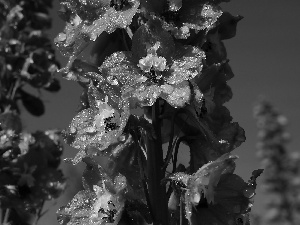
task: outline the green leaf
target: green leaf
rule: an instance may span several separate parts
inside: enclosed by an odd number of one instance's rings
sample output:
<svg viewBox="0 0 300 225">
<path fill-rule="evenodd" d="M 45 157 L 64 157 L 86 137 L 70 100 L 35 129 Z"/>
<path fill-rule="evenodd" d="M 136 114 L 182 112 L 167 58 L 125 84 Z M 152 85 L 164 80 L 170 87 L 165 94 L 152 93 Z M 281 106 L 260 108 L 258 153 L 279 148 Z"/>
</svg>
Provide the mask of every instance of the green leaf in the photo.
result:
<svg viewBox="0 0 300 225">
<path fill-rule="evenodd" d="M 227 52 L 224 43 L 221 41 L 219 33 L 216 31 L 212 31 L 207 34 L 207 37 L 206 41 L 202 47 L 202 48 L 205 52 L 206 56 L 206 62 L 208 66 L 212 66 L 210 65 L 221 63 L 226 61 L 227 59 Z"/>
<path fill-rule="evenodd" d="M 205 207 L 200 207 L 198 206 L 193 210 L 191 220 L 193 225 L 203 225 L 214 224 L 225 225 L 240 224 L 249 225 L 249 212 L 253 202 L 253 197 L 255 189 L 253 189 L 253 195 L 249 197 L 245 191 L 252 187 L 252 185 L 245 182 L 242 178 L 235 174 L 229 174 L 222 174 L 219 181 L 215 189 L 215 204 L 209 204 Z M 198 219 L 203 218 L 200 220 Z"/>
<path fill-rule="evenodd" d="M 59 80 L 54 78 L 50 83 L 50 84 L 43 88 L 46 90 L 50 92 L 58 92 L 61 88 Z"/>
<path fill-rule="evenodd" d="M 227 102 L 232 98 L 233 94 L 229 85 L 228 86 L 226 82 L 222 83 L 221 82 L 214 86 L 214 97 L 213 99 L 215 104 L 218 105 L 222 105 Z"/>
<path fill-rule="evenodd" d="M 217 27 L 220 38 L 222 40 L 233 38 L 236 34 L 236 31 L 237 23 L 244 17 L 240 16 L 233 16 L 228 12 L 224 12 L 220 18 L 219 19 L 219 24 Z"/>
<path fill-rule="evenodd" d="M 12 130 L 16 132 L 14 133 L 20 133 L 22 130 L 22 123 L 20 118 L 18 114 L 14 112 L 10 111 L 6 112 L 4 112 L 0 114 L 0 124 L 1 130 Z"/>
<path fill-rule="evenodd" d="M 21 96 L 21 100 L 24 106 L 28 112 L 35 116 L 39 116 L 43 115 L 45 111 L 45 107 L 43 101 L 40 99 L 28 93 L 21 89 L 17 90 L 20 92 Z"/>
</svg>

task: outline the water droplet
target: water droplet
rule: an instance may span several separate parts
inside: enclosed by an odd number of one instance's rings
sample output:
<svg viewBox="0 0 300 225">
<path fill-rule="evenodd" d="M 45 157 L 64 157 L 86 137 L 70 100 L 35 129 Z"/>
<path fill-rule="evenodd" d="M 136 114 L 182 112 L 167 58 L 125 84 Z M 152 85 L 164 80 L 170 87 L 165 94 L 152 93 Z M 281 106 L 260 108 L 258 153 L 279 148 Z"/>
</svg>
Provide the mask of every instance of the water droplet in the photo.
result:
<svg viewBox="0 0 300 225">
<path fill-rule="evenodd" d="M 70 126 L 70 130 L 69 128 L 70 132 L 71 133 L 75 133 L 76 132 L 76 128 L 74 126 Z"/>
<path fill-rule="evenodd" d="M 66 158 L 62 160 L 64 161 L 64 162 L 69 164 L 73 164 L 73 159 L 71 158 Z"/>
<path fill-rule="evenodd" d="M 48 187 L 50 188 L 54 186 L 54 183 L 52 182 L 48 182 L 47 184 L 47 188 Z"/>
<path fill-rule="evenodd" d="M 243 195 L 248 198 L 252 198 L 255 194 L 255 189 L 251 187 L 248 187 L 243 190 Z"/>
</svg>

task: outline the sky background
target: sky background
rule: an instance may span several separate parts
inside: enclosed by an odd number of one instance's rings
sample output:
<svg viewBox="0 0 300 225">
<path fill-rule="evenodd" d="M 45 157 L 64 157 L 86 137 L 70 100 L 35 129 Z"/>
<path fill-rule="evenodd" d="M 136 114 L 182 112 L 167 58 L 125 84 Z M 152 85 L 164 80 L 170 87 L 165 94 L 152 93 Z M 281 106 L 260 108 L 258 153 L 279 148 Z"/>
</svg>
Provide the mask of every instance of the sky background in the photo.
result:
<svg viewBox="0 0 300 225">
<path fill-rule="evenodd" d="M 260 95 L 266 96 L 290 121 L 288 129 L 292 136 L 292 141 L 287 147 L 292 151 L 299 151 L 300 141 L 300 136 L 298 132 L 300 124 L 300 55 L 300 13 L 300 0 L 285 1 L 281 0 L 233 0 L 229 3 L 222 4 L 223 9 L 228 11 L 235 15 L 240 14 L 245 18 L 239 22 L 236 37 L 225 42 L 231 66 L 235 76 L 229 83 L 233 92 L 233 98 L 226 105 L 230 110 L 232 117 L 245 129 L 247 140 L 232 153 L 240 157 L 237 161 L 236 173 L 248 181 L 253 170 L 261 167 L 256 155 L 257 130 L 253 114 L 253 106 Z M 29 131 L 42 130 L 56 128 L 62 129 L 66 127 L 75 115 L 78 106 L 81 89 L 75 82 L 63 80 L 59 78 L 62 88 L 60 92 L 53 94 L 42 92 L 42 98 L 46 103 L 46 114 L 38 118 L 29 115 L 23 108 L 22 115 L 25 128 Z M 62 168 L 68 178 L 68 188 L 64 196 L 56 201 L 49 202 L 46 206 L 51 208 L 48 213 L 40 220 L 39 224 L 48 225 L 57 225 L 55 212 L 59 206 L 65 205 L 77 192 L 80 187 L 81 174 L 83 169 L 83 165 L 73 166 L 62 163 Z M 63 30 L 64 22 L 59 19 L 56 12 L 59 8 L 58 0 L 54 0 L 54 8 L 51 13 L 53 17 L 53 28 L 49 33 L 52 39 Z M 264 210 L 263 203 L 266 198 L 259 186 L 260 180 L 259 178 L 257 193 L 252 211 L 260 213 Z M 75 157 L 76 150 L 66 146 L 63 157 Z M 57 51 L 57 58 L 64 64 L 65 60 Z"/>
</svg>

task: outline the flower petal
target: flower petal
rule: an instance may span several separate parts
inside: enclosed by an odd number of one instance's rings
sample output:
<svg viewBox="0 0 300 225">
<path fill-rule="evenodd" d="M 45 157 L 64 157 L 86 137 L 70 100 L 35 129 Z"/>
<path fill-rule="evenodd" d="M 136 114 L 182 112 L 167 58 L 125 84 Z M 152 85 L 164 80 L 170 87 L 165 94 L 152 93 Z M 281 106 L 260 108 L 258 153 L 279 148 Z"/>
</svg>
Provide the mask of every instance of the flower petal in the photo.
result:
<svg viewBox="0 0 300 225">
<path fill-rule="evenodd" d="M 191 90 L 188 82 L 187 81 L 183 81 L 183 82 L 178 84 L 172 85 L 165 84 L 160 86 L 162 90 L 160 97 L 161 97 L 167 101 L 170 105 L 176 108 L 179 107 L 183 107 L 190 102 L 191 96 Z"/>
<path fill-rule="evenodd" d="M 65 207 L 61 207 L 57 212 L 58 216 L 58 220 L 60 224 L 74 225 L 79 223 L 88 225 L 101 224 L 107 224 L 116 225 L 120 220 L 125 203 L 125 200 L 122 196 L 121 192 L 126 186 L 126 178 L 121 175 L 114 179 L 114 187 L 113 193 L 109 190 L 107 188 L 103 181 L 102 186 L 94 185 L 93 190 L 89 190 L 79 191 L 69 203 Z"/>
<path fill-rule="evenodd" d="M 150 85 L 144 84 L 139 85 L 141 86 L 136 87 L 136 89 L 130 88 L 130 92 L 132 93 L 132 100 L 131 98 L 132 104 L 142 106 L 151 106 L 155 103 L 156 99 L 160 96 L 162 89 L 161 87 L 155 84 Z"/>
<path fill-rule="evenodd" d="M 142 76 L 140 72 L 140 70 L 137 66 L 133 64 L 133 61 L 131 52 L 115 52 L 107 58 L 99 68 L 100 71 L 104 77 L 106 77 L 108 83 L 112 85 L 126 86 L 130 86 L 131 87 L 143 81 Z"/>
<path fill-rule="evenodd" d="M 197 188 L 197 192 L 203 191 L 208 203 L 214 202 L 214 189 L 217 185 L 222 174 L 230 172 L 233 172 L 235 165 L 234 160 L 237 159 L 237 156 L 233 156 L 229 154 L 224 154 L 216 160 L 212 162 L 208 163 L 203 166 L 194 174 L 193 174 L 192 178 L 189 182 L 189 186 L 192 191 L 196 186 Z M 206 188 L 202 188 L 203 185 L 208 187 Z"/>
<path fill-rule="evenodd" d="M 222 14 L 222 12 L 218 6 L 207 4 L 203 4 L 203 1 L 189 1 L 182 5 L 182 7 L 180 11 L 180 19 L 183 23 L 183 24 L 192 29 L 199 30 L 208 30 L 213 29 L 218 19 Z"/>
<path fill-rule="evenodd" d="M 91 40 L 95 41 L 98 36 L 103 32 L 106 31 L 107 33 L 111 33 L 115 31 L 118 28 L 126 28 L 131 22 L 133 17 L 137 11 L 137 10 L 139 6 L 139 1 L 137 0 L 128 1 L 131 6 L 129 9 L 122 11 L 118 11 L 113 8 L 109 8 L 102 17 L 94 21 L 92 25 L 88 26 L 84 26 L 81 32 L 89 34 Z"/>
<path fill-rule="evenodd" d="M 234 160 L 238 157 L 227 154 L 221 155 L 221 157 L 214 161 L 206 164 L 199 169 L 195 174 L 191 175 L 188 181 L 187 189 L 185 195 L 185 205 L 186 217 L 191 225 L 192 207 L 198 205 L 201 199 L 202 193 L 206 199 L 208 204 L 214 203 L 214 198 L 215 190 L 214 190 L 218 183 L 222 174 L 230 172 L 233 172 L 235 165 Z"/>
<path fill-rule="evenodd" d="M 166 80 L 168 84 L 176 84 L 180 83 L 185 80 L 189 80 L 197 76 L 201 71 L 203 66 L 203 62 L 202 62 L 205 58 L 205 53 L 198 48 L 193 46 L 183 46 L 176 55 L 181 55 L 181 57 L 174 60 L 169 71 L 172 74 Z"/>
<path fill-rule="evenodd" d="M 127 99 L 120 100 L 119 104 L 119 108 L 114 108 L 109 105 L 108 102 L 109 97 L 107 96 L 104 102 L 100 100 L 96 100 L 97 98 L 93 100 L 93 108 L 84 109 L 73 119 L 68 129 L 64 130 L 64 137 L 66 142 L 71 146 L 75 148 L 80 149 L 80 151 L 73 161 L 73 164 L 75 164 L 81 160 L 82 158 L 86 156 L 85 149 L 89 144 L 97 148 L 101 151 L 107 148 L 111 143 L 115 142 L 122 132 L 126 124 L 127 120 L 129 116 L 129 103 Z"/>
<path fill-rule="evenodd" d="M 162 56 L 167 60 L 167 64 L 171 63 L 171 60 L 175 51 L 175 45 L 172 36 L 166 31 L 162 27 L 162 22 L 157 19 L 150 19 L 146 24 L 139 27 L 133 36 L 132 41 L 132 50 L 134 59 L 136 64 L 140 61 L 139 60 L 147 56 L 149 48 L 153 47 L 159 41 L 159 47 L 156 52 L 158 56 Z"/>
<path fill-rule="evenodd" d="M 96 194 L 94 192 L 83 190 L 85 191 L 79 191 L 73 198 L 66 206 L 60 208 L 57 212 L 58 222 L 63 225 L 65 224 L 69 224 L 69 221 L 75 217 L 76 218 L 80 220 L 83 219 L 87 219 L 91 216 L 93 207 L 93 203 L 94 203 L 96 198 Z"/>
<path fill-rule="evenodd" d="M 133 0 L 128 3 L 132 6 L 128 9 L 123 11 L 118 11 L 114 9 L 105 4 L 99 8 L 98 17 L 93 19 L 89 21 L 85 19 L 82 15 L 78 15 L 78 9 L 70 4 L 65 4 L 73 14 L 73 18 L 72 21 L 68 22 L 63 33 L 60 33 L 55 39 L 55 43 L 56 45 L 63 55 L 70 57 L 70 62 L 74 60 L 81 51 L 88 45 L 91 40 L 95 41 L 100 34 L 105 31 L 109 33 L 113 32 L 118 28 L 124 28 L 130 24 L 133 17 L 137 11 L 139 5 L 139 1 Z M 79 4 L 77 7 L 81 7 Z"/>
</svg>

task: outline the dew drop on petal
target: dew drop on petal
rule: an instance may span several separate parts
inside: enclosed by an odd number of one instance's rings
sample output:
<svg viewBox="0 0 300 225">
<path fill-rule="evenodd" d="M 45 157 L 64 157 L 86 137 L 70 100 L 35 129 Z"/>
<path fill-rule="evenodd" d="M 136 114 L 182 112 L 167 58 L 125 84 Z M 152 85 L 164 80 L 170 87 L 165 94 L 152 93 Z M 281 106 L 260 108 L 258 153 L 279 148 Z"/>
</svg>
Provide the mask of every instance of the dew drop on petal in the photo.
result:
<svg viewBox="0 0 300 225">
<path fill-rule="evenodd" d="M 182 0 L 169 0 L 169 10 L 172 11 L 178 11 L 182 6 Z"/>
<path fill-rule="evenodd" d="M 71 158 L 67 158 L 63 159 L 64 162 L 70 164 L 74 163 L 73 162 L 73 159 Z"/>
<path fill-rule="evenodd" d="M 73 126 L 71 126 L 69 127 L 70 133 L 75 133 L 76 132 L 76 128 Z"/>
<path fill-rule="evenodd" d="M 255 194 L 255 192 L 254 188 L 250 187 L 248 187 L 243 190 L 243 195 L 248 198 L 252 198 Z"/>
<path fill-rule="evenodd" d="M 200 200 L 201 197 L 199 192 L 197 192 L 193 195 L 193 199 L 191 199 L 193 204 L 197 204 L 201 201 Z"/>
<path fill-rule="evenodd" d="M 228 144 L 228 141 L 221 139 L 220 138 L 219 143 L 224 144 Z"/>
</svg>

